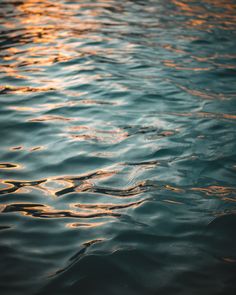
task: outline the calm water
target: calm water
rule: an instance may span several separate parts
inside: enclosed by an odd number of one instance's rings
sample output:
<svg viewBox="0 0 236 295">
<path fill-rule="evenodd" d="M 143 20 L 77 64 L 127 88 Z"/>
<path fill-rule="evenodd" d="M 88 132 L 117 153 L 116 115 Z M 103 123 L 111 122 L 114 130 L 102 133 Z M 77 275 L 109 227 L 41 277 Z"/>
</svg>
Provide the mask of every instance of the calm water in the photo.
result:
<svg viewBox="0 0 236 295">
<path fill-rule="evenodd" d="M 82 294 L 87 295 L 146 295 L 164 294 L 195 295 L 236 294 L 236 178 L 236 82 L 236 2 L 228 0 L 181 1 L 175 0 L 116 1 L 112 0 L 95 1 L 1 0 L 0 5 L 0 139 L 0 292 L 4 295 Z"/>
</svg>

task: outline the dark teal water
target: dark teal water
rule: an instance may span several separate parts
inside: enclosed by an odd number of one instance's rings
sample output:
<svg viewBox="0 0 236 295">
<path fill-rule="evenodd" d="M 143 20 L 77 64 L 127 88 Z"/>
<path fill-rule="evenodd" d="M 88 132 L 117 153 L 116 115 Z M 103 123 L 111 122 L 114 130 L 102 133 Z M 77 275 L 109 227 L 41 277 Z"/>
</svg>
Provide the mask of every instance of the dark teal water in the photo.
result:
<svg viewBox="0 0 236 295">
<path fill-rule="evenodd" d="M 0 188 L 0 291 L 2 295 L 60 294 L 109 295 L 162 295 L 236 294 L 236 109 L 236 13 L 236 2 L 228 0 L 183 1 L 177 0 L 116 1 L 112 0 L 97 1 L 1 0 L 0 6 Z"/>
</svg>

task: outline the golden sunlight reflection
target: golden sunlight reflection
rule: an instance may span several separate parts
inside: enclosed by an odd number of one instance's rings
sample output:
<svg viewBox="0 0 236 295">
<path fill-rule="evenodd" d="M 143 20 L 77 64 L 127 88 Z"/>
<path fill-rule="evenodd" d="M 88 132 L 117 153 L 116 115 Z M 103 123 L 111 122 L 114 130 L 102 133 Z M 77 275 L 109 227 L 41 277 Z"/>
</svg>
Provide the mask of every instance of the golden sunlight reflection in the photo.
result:
<svg viewBox="0 0 236 295">
<path fill-rule="evenodd" d="M 33 113 L 37 112 L 54 110 L 60 108 L 66 107 L 70 107 L 74 106 L 78 104 L 77 102 L 67 101 L 69 102 L 59 103 L 51 103 L 36 105 L 34 107 L 22 106 L 10 106 L 9 109 L 12 110 L 22 112 L 28 112 Z"/>
<path fill-rule="evenodd" d="M 32 0 L 25 0 L 25 1 L 13 3 L 17 12 L 13 22 L 10 20 L 3 23 L 5 28 L 11 31 L 11 37 L 17 39 L 18 48 L 14 47 L 6 47 L 1 53 L 2 59 L 9 63 L 1 65 L 0 70 L 8 76 L 11 76 L 17 79 L 31 80 L 35 74 L 35 82 L 45 85 L 42 80 L 39 74 L 47 68 L 57 63 L 68 62 L 75 58 L 82 58 L 85 56 L 98 55 L 96 47 L 84 48 L 77 49 L 77 46 L 81 44 L 80 40 L 84 38 L 89 34 L 89 39 L 98 40 L 102 37 L 92 33 L 98 31 L 102 26 L 99 21 L 94 21 L 94 15 L 99 15 L 100 11 L 97 5 L 89 7 L 87 4 L 76 3 L 70 4 L 70 10 L 65 4 L 55 1 L 44 0 L 40 1 Z M 17 93 L 39 91 L 46 91 L 61 87 L 65 81 L 59 77 L 53 77 L 44 88 L 19 87 L 5 86 L 0 92 L 9 93 Z M 83 9 L 83 16 L 81 19 L 73 14 L 77 11 L 85 7 L 89 9 Z M 76 38 L 78 42 L 64 42 L 71 38 Z M 96 77 L 91 77 L 91 79 L 96 79 Z M 103 50 L 112 50 L 108 48 Z M 18 30 L 14 30 L 17 26 Z"/>
<path fill-rule="evenodd" d="M 177 0 L 171 0 L 177 9 L 174 14 L 180 14 L 187 17 L 185 23 L 186 27 L 190 28 L 193 27 L 203 30 L 208 30 L 213 28 L 217 26 L 225 30 L 230 30 L 235 28 L 236 18 L 235 12 L 236 10 L 236 4 L 232 1 L 224 1 L 220 0 L 220 1 L 205 0 L 204 2 L 209 5 L 211 5 L 211 9 L 199 2 L 199 3 L 193 0 L 188 1 L 184 0 L 185 1 Z"/>
<path fill-rule="evenodd" d="M 84 228 L 90 227 L 88 228 L 95 227 L 99 227 L 104 225 L 107 224 L 108 221 L 104 222 L 94 222 L 94 221 L 90 223 L 82 223 L 84 222 L 76 223 L 77 222 L 72 223 L 68 223 L 66 226 L 73 229 L 74 228 L 79 228 L 83 227 L 81 228 L 86 227 Z"/>
<path fill-rule="evenodd" d="M 76 119 L 64 117 L 65 116 L 53 115 L 46 115 L 42 116 L 36 118 L 30 119 L 27 121 L 32 122 L 40 122 L 57 121 L 72 121 L 76 120 Z"/>
<path fill-rule="evenodd" d="M 174 113 L 167 113 L 169 114 L 182 117 L 186 117 L 201 118 L 215 119 L 222 120 L 236 120 L 236 115 L 230 114 L 219 113 L 201 112 L 182 113 L 176 113 L 172 112 Z"/>
<path fill-rule="evenodd" d="M 73 204 L 72 206 L 82 209 L 91 211 L 90 210 L 98 212 L 103 210 L 110 211 L 122 209 L 132 207 L 136 207 L 141 204 L 145 202 L 147 200 L 143 199 L 135 202 L 122 204 L 102 204 L 103 203 L 97 204 L 99 203 L 93 204 Z"/>
<path fill-rule="evenodd" d="M 38 218 L 77 218 L 84 219 L 106 217 L 118 217 L 122 216 L 119 213 L 103 211 L 101 212 L 89 212 L 87 213 L 74 211 L 72 210 L 58 210 L 54 208 L 51 206 L 39 204 L 23 203 L 15 203 L 13 204 L 6 204 L 3 209 L 1 213 L 17 212 L 21 213 L 23 215 Z"/>
<path fill-rule="evenodd" d="M 35 92 L 42 92 L 55 90 L 54 88 L 50 87 L 33 87 L 15 86 L 10 86 L 6 85 L 8 86 L 0 86 L 0 94 L 19 94 Z"/>
<path fill-rule="evenodd" d="M 6 163 L 0 163 L 0 169 L 17 169 L 22 168 L 22 166 L 18 164 L 12 163 L 8 163 L 10 162 Z"/>
<path fill-rule="evenodd" d="M 218 186 L 217 185 L 213 186 L 205 187 L 191 188 L 192 191 L 198 191 L 204 193 L 209 196 L 214 196 L 214 195 L 219 197 L 232 196 L 236 197 L 236 188 L 230 187 Z"/>
<path fill-rule="evenodd" d="M 200 72 L 203 71 L 209 71 L 213 68 L 207 66 L 199 67 L 200 66 L 195 67 L 191 67 L 180 64 L 180 63 L 178 64 L 172 60 L 163 60 L 163 63 L 166 67 L 173 68 L 176 70 L 183 71 L 181 70 L 190 71 Z"/>
<path fill-rule="evenodd" d="M 183 189 L 169 185 L 165 185 L 165 189 L 176 192 L 177 193 L 183 193 L 184 191 L 184 189 Z"/>
<path fill-rule="evenodd" d="M 20 151 L 33 152 L 40 151 L 46 149 L 46 146 L 40 146 L 28 147 L 20 146 L 16 146 L 14 147 L 10 147 L 9 150 L 12 151 L 16 152 Z"/>
</svg>

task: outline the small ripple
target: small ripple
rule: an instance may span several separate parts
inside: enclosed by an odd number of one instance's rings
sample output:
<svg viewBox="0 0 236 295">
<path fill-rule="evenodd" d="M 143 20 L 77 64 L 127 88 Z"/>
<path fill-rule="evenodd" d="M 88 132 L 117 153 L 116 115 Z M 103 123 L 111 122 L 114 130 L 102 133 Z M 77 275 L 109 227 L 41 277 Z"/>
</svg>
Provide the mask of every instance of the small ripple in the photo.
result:
<svg viewBox="0 0 236 295">
<path fill-rule="evenodd" d="M 178 193 L 183 193 L 186 191 L 184 189 L 177 187 L 175 187 L 171 185 L 166 184 L 168 185 L 164 185 L 164 189 L 172 191 Z"/>
<path fill-rule="evenodd" d="M 177 85 L 177 87 L 178 87 L 186 92 L 191 95 L 199 97 L 203 99 L 209 100 L 213 100 L 217 99 L 218 100 L 225 100 L 234 98 L 235 96 L 234 94 L 230 94 L 226 95 L 222 93 L 218 93 L 214 92 L 213 93 L 206 90 L 197 90 L 192 88 L 188 88 L 185 86 L 181 85 Z"/>
<path fill-rule="evenodd" d="M 1 183 L 2 184 L 5 186 L 7 186 L 7 188 L 4 188 L 0 190 L 0 195 L 5 194 L 13 193 L 17 191 L 21 188 L 26 187 L 35 187 L 37 188 L 39 184 L 40 184 L 46 181 L 44 178 L 43 180 L 33 181 L 26 181 L 8 180 L 2 180 Z"/>
<path fill-rule="evenodd" d="M 88 228 L 95 227 L 99 227 L 107 223 L 108 222 L 98 222 L 86 223 L 78 222 L 80 223 L 76 222 L 78 223 L 69 223 L 68 222 L 67 227 L 72 228 L 82 228 L 80 227 L 84 228 L 82 227 Z"/>
<path fill-rule="evenodd" d="M 164 66 L 169 67 L 167 68 L 172 68 L 178 71 L 181 71 L 204 72 L 213 70 L 213 67 L 207 67 L 209 66 L 201 67 L 193 67 L 183 66 L 174 62 L 173 60 L 164 60 L 163 62 Z"/>
<path fill-rule="evenodd" d="M 109 211 L 123 209 L 131 207 L 135 207 L 145 202 L 148 199 L 142 199 L 142 200 L 126 204 L 91 204 L 76 204 L 73 206 L 83 209 L 91 210 L 91 209 L 96 211 L 99 210 L 107 210 Z"/>
<path fill-rule="evenodd" d="M 109 178 L 117 173 L 117 171 L 107 171 L 99 170 L 88 174 L 72 177 L 68 177 L 58 178 L 58 180 L 62 180 L 67 182 L 68 183 L 67 187 L 62 189 L 55 192 L 55 195 L 59 197 L 72 192 L 93 192 L 93 183 L 90 181 L 105 178 Z"/>
<path fill-rule="evenodd" d="M 201 118 L 217 119 L 222 120 L 222 119 L 231 120 L 236 120 L 236 115 L 232 114 L 217 113 L 205 112 L 198 112 L 184 113 L 178 112 L 180 113 L 175 112 L 177 113 L 168 113 L 168 114 L 182 117 L 186 117 Z"/>
<path fill-rule="evenodd" d="M 191 188 L 192 191 L 198 191 L 203 193 L 209 196 L 213 196 L 224 197 L 230 195 L 236 196 L 236 188 L 232 187 L 216 186 L 210 186 L 206 187 L 199 187 Z"/>
<path fill-rule="evenodd" d="M 115 105 L 118 103 L 105 101 L 99 100 L 91 100 L 87 99 L 85 100 L 81 100 L 80 99 L 79 104 L 92 105 Z"/>
<path fill-rule="evenodd" d="M 107 143 L 114 144 L 121 142 L 127 138 L 128 137 L 128 133 L 121 129 L 120 128 L 107 130 L 103 129 L 98 129 L 87 126 L 79 125 L 77 126 L 72 126 L 66 129 L 66 131 L 70 133 L 65 134 L 66 137 L 71 139 L 75 141 L 94 141 Z M 74 134 L 74 132 L 80 133 L 78 134 Z"/>
<path fill-rule="evenodd" d="M 12 204 L 6 205 L 4 209 L 3 208 L 2 213 L 10 213 L 19 212 L 27 216 L 39 218 L 78 218 L 82 219 L 84 218 L 86 219 L 104 217 L 119 217 L 122 215 L 120 214 L 106 211 L 93 213 L 79 213 L 75 211 L 69 210 L 57 210 L 52 208 L 52 207 L 40 204 L 23 204 L 17 203 L 19 204 Z"/>
<path fill-rule="evenodd" d="M 12 163 L 0 163 L 0 169 L 17 169 L 21 167 L 20 165 Z"/>
<path fill-rule="evenodd" d="M 23 150 L 25 148 L 22 146 L 14 146 L 16 147 L 11 147 L 10 150 L 15 151 Z"/>
<path fill-rule="evenodd" d="M 127 130 L 128 136 L 140 135 L 144 135 L 148 137 L 148 139 L 152 139 L 166 137 L 174 135 L 177 133 L 177 130 L 163 130 L 160 128 L 153 126 L 149 126 L 133 125 L 130 125 L 122 127 L 124 128 L 122 129 Z"/>
<path fill-rule="evenodd" d="M 50 275 L 50 277 L 53 277 L 58 275 L 62 273 L 67 271 L 69 269 L 85 255 L 89 248 L 90 247 L 95 244 L 104 241 L 104 239 L 95 239 L 97 240 L 93 240 L 83 243 L 80 250 L 69 259 L 68 264 L 68 265 L 61 269 L 57 270 L 54 274 Z"/>
<path fill-rule="evenodd" d="M 171 204 L 184 205 L 184 203 L 182 202 L 172 200 L 168 199 L 164 199 L 163 201 Z"/>
<path fill-rule="evenodd" d="M 35 118 L 28 120 L 30 122 L 41 122 L 56 121 L 71 121 L 76 120 L 72 118 L 68 118 L 63 116 L 53 115 L 46 115 L 44 116 L 43 116 Z"/>
<path fill-rule="evenodd" d="M 111 188 L 101 187 L 96 186 L 92 187 L 89 191 L 96 193 L 113 196 L 121 198 L 135 196 L 148 191 L 152 188 L 152 185 L 147 183 L 148 182 L 144 181 L 133 186 L 122 189 Z"/>
<path fill-rule="evenodd" d="M 8 107 L 8 109 L 21 112 L 28 112 L 32 113 L 44 111 L 48 111 L 55 110 L 59 108 L 65 107 L 69 107 L 77 105 L 77 103 L 75 102 L 67 101 L 69 102 L 61 103 L 52 103 L 37 105 L 35 107 L 21 106 L 12 106 Z"/>
<path fill-rule="evenodd" d="M 149 169 L 147 168 L 152 168 L 160 165 L 160 161 L 154 160 L 150 160 L 152 161 L 135 162 L 127 162 L 123 164 L 126 166 L 138 166 L 143 167 Z"/>
<path fill-rule="evenodd" d="M 0 95 L 11 94 L 19 94 L 35 92 L 46 92 L 55 90 L 54 88 L 50 87 L 31 87 L 9 86 L 0 86 Z"/>
<path fill-rule="evenodd" d="M 10 147 L 9 150 L 15 152 L 22 151 L 33 152 L 40 151 L 46 148 L 45 146 L 37 146 L 29 148 L 27 148 L 23 146 L 17 146 L 15 147 Z"/>
</svg>

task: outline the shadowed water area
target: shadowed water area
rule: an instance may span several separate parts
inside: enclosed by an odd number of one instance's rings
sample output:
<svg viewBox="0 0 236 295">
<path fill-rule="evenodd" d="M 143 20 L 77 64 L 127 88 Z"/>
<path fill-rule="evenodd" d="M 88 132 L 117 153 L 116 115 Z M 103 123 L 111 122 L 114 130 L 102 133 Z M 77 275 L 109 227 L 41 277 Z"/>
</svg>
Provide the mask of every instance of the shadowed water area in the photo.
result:
<svg viewBox="0 0 236 295">
<path fill-rule="evenodd" d="M 5 295 L 73 295 L 77 294 L 94 295 L 163 295 L 236 294 L 236 178 L 236 83 L 236 2 L 228 0 L 175 0 L 117 1 L 111 0 L 97 1 L 1 0 L 0 5 L 0 254 L 0 294 Z"/>
</svg>

